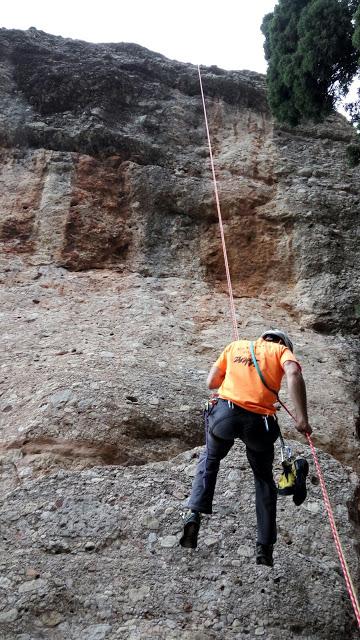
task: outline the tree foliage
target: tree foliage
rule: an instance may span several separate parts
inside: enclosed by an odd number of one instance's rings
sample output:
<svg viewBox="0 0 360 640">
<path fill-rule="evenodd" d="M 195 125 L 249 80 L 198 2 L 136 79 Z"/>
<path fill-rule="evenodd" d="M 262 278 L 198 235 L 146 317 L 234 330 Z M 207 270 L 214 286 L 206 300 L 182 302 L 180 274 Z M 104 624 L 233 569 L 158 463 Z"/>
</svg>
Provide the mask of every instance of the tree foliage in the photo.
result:
<svg viewBox="0 0 360 640">
<path fill-rule="evenodd" d="M 354 14 L 354 27 L 353 44 L 357 51 L 359 56 L 359 60 L 358 61 L 360 66 L 360 3 L 358 2 L 357 1 L 358 6 L 356 11 Z"/>
<path fill-rule="evenodd" d="M 350 167 L 354 167 L 358 165 L 360 162 L 360 145 L 358 144 L 351 144 L 347 146 L 346 150 L 346 154 L 349 164 Z"/>
<path fill-rule="evenodd" d="M 261 29 L 265 36 L 265 56 L 268 61 L 268 96 L 271 109 L 277 120 L 295 125 L 303 118 L 319 120 L 331 112 L 339 98 L 345 95 L 351 82 L 359 67 L 360 47 L 360 0 L 279 0 L 273 12 L 264 17 Z"/>
</svg>

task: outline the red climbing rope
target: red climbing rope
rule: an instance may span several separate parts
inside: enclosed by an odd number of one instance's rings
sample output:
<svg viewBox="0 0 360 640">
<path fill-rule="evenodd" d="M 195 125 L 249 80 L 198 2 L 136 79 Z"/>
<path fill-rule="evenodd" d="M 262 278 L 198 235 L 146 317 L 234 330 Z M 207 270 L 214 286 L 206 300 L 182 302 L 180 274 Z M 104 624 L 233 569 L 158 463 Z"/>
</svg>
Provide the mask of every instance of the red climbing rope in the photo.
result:
<svg viewBox="0 0 360 640">
<path fill-rule="evenodd" d="M 329 520 L 332 533 L 342 569 L 346 585 L 359 628 L 360 628 L 360 608 L 355 589 L 350 574 L 337 529 L 334 516 L 327 491 L 325 482 L 322 473 L 313 442 L 309 434 L 306 435 L 314 460 L 322 491 L 323 497 Z M 228 288 L 231 319 L 233 330 L 233 336 L 235 340 L 239 340 L 236 317 L 236 313 L 231 280 L 226 248 L 222 218 L 216 178 L 209 127 L 208 122 L 200 68 L 198 64 L 198 71 L 205 121 L 209 150 L 210 159 L 213 179 L 216 204 L 219 221 L 220 232 L 223 251 Z M 281 400 L 278 401 L 296 423 L 296 418 Z"/>
<path fill-rule="evenodd" d="M 356 593 L 350 574 L 340 539 L 336 525 L 333 512 L 327 491 L 325 482 L 312 440 L 309 434 L 305 434 L 309 443 L 314 460 L 322 491 L 323 496 L 335 544 L 344 576 L 350 599 L 353 606 L 358 625 L 360 629 L 360 608 Z"/>
<path fill-rule="evenodd" d="M 222 246 L 223 250 L 228 289 L 229 293 L 229 300 L 231 320 L 233 329 L 233 336 L 234 340 L 239 340 L 236 316 L 231 279 L 227 255 L 221 211 L 214 165 L 211 141 L 208 123 L 206 107 L 201 76 L 200 65 L 198 65 L 198 70 L 201 93 L 206 127 L 209 151 L 214 187 L 215 197 L 217 209 Z"/>
</svg>

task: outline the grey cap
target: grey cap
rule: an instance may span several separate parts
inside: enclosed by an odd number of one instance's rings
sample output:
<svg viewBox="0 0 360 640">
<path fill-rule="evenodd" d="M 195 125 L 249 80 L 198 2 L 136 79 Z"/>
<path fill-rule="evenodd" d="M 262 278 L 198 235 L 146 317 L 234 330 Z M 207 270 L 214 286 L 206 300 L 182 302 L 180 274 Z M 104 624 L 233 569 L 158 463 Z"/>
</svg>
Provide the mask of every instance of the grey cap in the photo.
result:
<svg viewBox="0 0 360 640">
<path fill-rule="evenodd" d="M 275 336 L 281 339 L 286 346 L 287 347 L 293 352 L 294 351 L 293 344 L 288 335 L 284 332 L 280 330 L 276 329 L 269 329 L 264 332 L 261 336 L 261 338 L 265 338 L 267 336 Z"/>
</svg>

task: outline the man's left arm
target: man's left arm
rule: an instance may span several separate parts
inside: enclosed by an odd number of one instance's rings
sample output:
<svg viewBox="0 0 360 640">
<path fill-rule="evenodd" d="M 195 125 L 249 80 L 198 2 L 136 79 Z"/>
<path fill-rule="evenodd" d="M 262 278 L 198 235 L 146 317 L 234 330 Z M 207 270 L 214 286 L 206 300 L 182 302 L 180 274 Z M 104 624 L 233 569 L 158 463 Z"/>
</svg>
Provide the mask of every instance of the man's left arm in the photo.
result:
<svg viewBox="0 0 360 640">
<path fill-rule="evenodd" d="M 211 368 L 211 369 L 207 378 L 207 385 L 209 389 L 216 389 L 220 387 L 225 377 L 225 373 L 222 373 L 220 369 L 215 365 L 214 364 Z"/>
<path fill-rule="evenodd" d="M 296 413 L 296 427 L 299 432 L 311 434 L 312 430 L 308 420 L 307 407 L 306 386 L 298 363 L 294 361 L 289 360 L 284 363 L 284 368 L 286 376 L 289 395 L 295 407 Z"/>
</svg>

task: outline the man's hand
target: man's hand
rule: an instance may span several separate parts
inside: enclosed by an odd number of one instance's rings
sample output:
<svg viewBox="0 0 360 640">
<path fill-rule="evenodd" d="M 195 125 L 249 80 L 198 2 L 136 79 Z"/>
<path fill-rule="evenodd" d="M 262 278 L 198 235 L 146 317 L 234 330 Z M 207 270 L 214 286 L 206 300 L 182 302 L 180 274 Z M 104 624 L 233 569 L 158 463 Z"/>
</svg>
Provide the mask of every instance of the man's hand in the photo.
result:
<svg viewBox="0 0 360 640">
<path fill-rule="evenodd" d="M 312 429 L 310 425 L 307 420 L 302 419 L 296 421 L 296 429 L 301 433 L 310 435 L 312 433 Z"/>
</svg>

